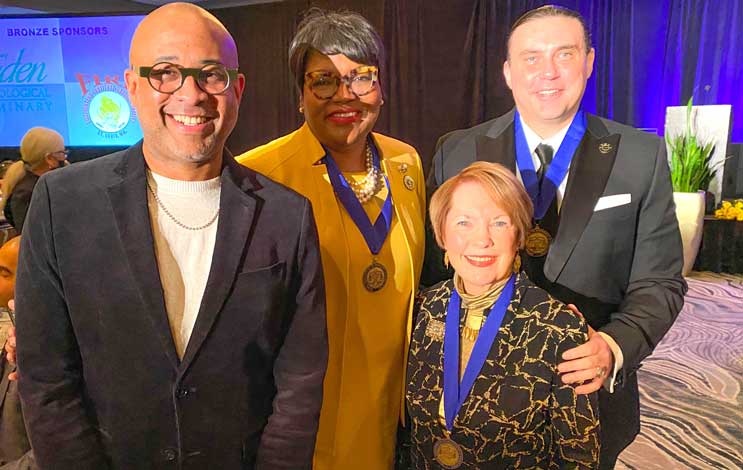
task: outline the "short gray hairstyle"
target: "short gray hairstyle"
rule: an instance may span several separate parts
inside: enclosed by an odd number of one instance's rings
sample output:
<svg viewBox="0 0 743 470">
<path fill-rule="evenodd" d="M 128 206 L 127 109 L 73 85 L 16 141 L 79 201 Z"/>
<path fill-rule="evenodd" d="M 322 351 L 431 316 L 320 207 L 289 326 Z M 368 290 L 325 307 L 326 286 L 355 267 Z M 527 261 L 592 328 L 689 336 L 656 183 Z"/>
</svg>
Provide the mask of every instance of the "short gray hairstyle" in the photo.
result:
<svg viewBox="0 0 743 470">
<path fill-rule="evenodd" d="M 302 93 L 307 58 L 310 51 L 314 50 L 325 55 L 342 54 L 352 60 L 361 64 L 376 66 L 381 71 L 385 57 L 384 47 L 381 38 L 372 25 L 360 14 L 347 10 L 329 11 L 318 8 L 311 8 L 304 16 L 298 27 L 289 49 L 289 65 L 299 92 Z"/>
</svg>

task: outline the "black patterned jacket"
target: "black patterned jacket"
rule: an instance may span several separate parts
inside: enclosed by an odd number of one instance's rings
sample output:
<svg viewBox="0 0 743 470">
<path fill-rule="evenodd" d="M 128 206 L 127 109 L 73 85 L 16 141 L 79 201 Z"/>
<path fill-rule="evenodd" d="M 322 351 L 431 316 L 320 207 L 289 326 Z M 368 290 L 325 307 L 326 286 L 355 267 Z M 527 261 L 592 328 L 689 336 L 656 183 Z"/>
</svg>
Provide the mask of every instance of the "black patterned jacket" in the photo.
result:
<svg viewBox="0 0 743 470">
<path fill-rule="evenodd" d="M 576 395 L 573 387 L 562 383 L 556 368 L 562 352 L 587 341 L 587 327 L 584 321 L 533 283 L 522 273 L 517 277 L 514 295 L 489 355 L 455 421 L 451 436 L 463 449 L 464 458 L 461 469 L 593 469 L 598 467 L 599 445 L 598 403 L 596 394 Z M 407 404 L 411 425 L 411 467 L 417 470 L 441 469 L 432 456 L 434 443 L 445 436 L 438 412 L 443 388 L 443 339 L 446 310 L 454 282 L 449 280 L 423 291 L 420 296 L 407 371 Z M 460 313 L 460 329 L 464 321 L 464 315 Z"/>
</svg>

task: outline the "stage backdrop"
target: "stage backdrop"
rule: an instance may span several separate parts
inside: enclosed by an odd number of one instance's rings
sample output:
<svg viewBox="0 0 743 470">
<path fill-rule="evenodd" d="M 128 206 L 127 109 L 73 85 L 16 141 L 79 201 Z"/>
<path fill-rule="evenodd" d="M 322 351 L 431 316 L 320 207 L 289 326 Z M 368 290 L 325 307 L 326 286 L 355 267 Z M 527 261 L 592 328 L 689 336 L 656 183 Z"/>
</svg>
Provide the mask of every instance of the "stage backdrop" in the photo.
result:
<svg viewBox="0 0 743 470">
<path fill-rule="evenodd" d="M 22 18 L 4 18 L 0 20 L 0 136 L 0 146 L 17 146 L 28 129 L 35 126 L 46 126 L 59 131 L 68 146 L 119 146 L 130 145 L 141 139 L 142 134 L 133 109 L 129 103 L 122 73 L 128 64 L 128 51 L 133 31 L 143 16 L 106 16 L 102 17 Z"/>
<path fill-rule="evenodd" d="M 588 21 L 596 51 L 595 69 L 584 98 L 584 109 L 638 127 L 662 131 L 666 106 L 684 103 L 693 93 L 696 104 L 731 104 L 733 108 L 733 141 L 743 141 L 743 93 L 739 92 L 743 76 L 743 2 L 736 0 L 571 0 L 542 1 L 520 0 L 321 0 L 291 0 L 285 2 L 214 11 L 238 40 L 241 67 L 248 80 L 238 125 L 228 144 L 234 152 L 240 152 L 293 130 L 302 123 L 287 63 L 287 49 L 301 12 L 312 6 L 353 9 L 365 15 L 381 32 L 389 55 L 382 79 L 385 102 L 377 130 L 413 143 L 428 166 L 438 136 L 453 129 L 470 126 L 508 111 L 514 104 L 501 73 L 506 54 L 506 37 L 511 23 L 525 11 L 552 2 L 580 11 Z"/>
<path fill-rule="evenodd" d="M 381 32 L 389 55 L 382 77 L 385 101 L 377 130 L 402 139 L 417 147 L 427 167 L 438 137 L 453 129 L 470 126 L 504 113 L 514 105 L 501 73 L 506 54 L 506 37 L 510 24 L 523 13 L 548 1 L 518 0 L 290 0 L 282 2 L 218 10 L 214 12 L 235 36 L 239 48 L 241 70 L 247 75 L 247 85 L 237 127 L 227 145 L 236 154 L 293 130 L 301 124 L 297 100 L 287 64 L 287 49 L 301 13 L 311 6 L 352 9 L 365 15 Z M 739 92 L 743 76 L 743 2 L 732 0 L 552 0 L 557 3 L 580 11 L 588 20 L 596 50 L 596 64 L 584 100 L 585 109 L 630 125 L 662 133 L 666 106 L 683 104 L 693 94 L 696 104 L 731 104 L 733 117 L 732 135 L 735 142 L 743 141 L 743 93 Z M 112 50 L 104 50 L 88 41 L 79 41 L 75 47 L 81 63 L 108 60 L 109 55 L 122 56 L 127 44 L 114 45 Z M 111 147 L 74 149 L 71 160 L 78 160 L 109 152 Z M 54 54 L 56 50 L 39 42 L 24 50 L 24 61 L 38 54 Z M 11 114 L 3 112 L 1 134 L 16 124 Z M 74 77 L 59 77 L 60 86 L 80 87 Z M 0 158 L 17 157 L 17 148 L 0 148 Z M 7 64 L 18 56 L 1 57 Z M 70 133 L 70 145 L 75 145 L 75 134 Z M 0 48 L 7 43 L 4 36 Z"/>
</svg>

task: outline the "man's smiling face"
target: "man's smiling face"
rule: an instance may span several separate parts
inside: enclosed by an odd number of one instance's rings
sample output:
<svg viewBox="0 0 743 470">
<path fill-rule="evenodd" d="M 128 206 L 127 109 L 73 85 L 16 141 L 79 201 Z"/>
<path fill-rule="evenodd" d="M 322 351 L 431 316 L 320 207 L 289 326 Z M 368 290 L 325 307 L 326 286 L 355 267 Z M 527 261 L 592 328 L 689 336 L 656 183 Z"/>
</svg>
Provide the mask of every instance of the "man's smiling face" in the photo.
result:
<svg viewBox="0 0 743 470">
<path fill-rule="evenodd" d="M 145 156 L 163 163 L 198 164 L 220 158 L 225 142 L 235 125 L 245 78 L 241 74 L 222 94 L 210 95 L 201 89 L 193 77 L 186 77 L 182 87 L 172 94 L 161 93 L 151 87 L 146 77 L 140 77 L 137 70 L 129 69 L 125 75 L 130 98 L 136 110 L 143 131 Z M 228 33 L 207 18 L 197 16 L 187 9 L 183 11 L 174 9 L 163 9 L 162 14 L 146 18 L 135 33 L 130 54 L 130 61 L 133 67 L 152 66 L 160 62 L 169 62 L 179 67 L 200 68 L 208 64 L 219 63 L 230 69 L 237 68 L 237 54 L 235 46 Z"/>
<path fill-rule="evenodd" d="M 533 19 L 519 26 L 514 30 L 509 42 L 509 58 L 504 64 L 504 74 L 507 84 L 511 88 L 518 111 L 527 124 L 543 138 L 547 138 L 569 124 L 579 108 L 588 79 L 592 73 L 594 57 L 594 49 L 586 50 L 583 27 L 577 19 L 563 16 L 552 16 Z"/>
</svg>

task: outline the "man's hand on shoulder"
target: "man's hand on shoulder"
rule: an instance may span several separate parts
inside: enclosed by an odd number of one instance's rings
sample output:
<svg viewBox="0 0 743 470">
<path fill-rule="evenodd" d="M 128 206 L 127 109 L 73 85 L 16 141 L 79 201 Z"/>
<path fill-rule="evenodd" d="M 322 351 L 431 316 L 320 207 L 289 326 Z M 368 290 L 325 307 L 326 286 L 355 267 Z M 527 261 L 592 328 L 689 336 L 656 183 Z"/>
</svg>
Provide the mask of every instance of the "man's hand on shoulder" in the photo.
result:
<svg viewBox="0 0 743 470">
<path fill-rule="evenodd" d="M 606 340 L 588 324 L 588 333 L 589 337 L 588 342 L 564 352 L 562 356 L 563 361 L 558 366 L 558 370 L 562 375 L 561 380 L 567 384 L 580 384 L 575 388 L 577 394 L 589 394 L 600 389 L 606 379 L 611 377 L 614 365 L 614 356 L 610 347 Z M 582 315 L 574 305 L 569 305 L 571 310 L 582 317 Z"/>
</svg>

